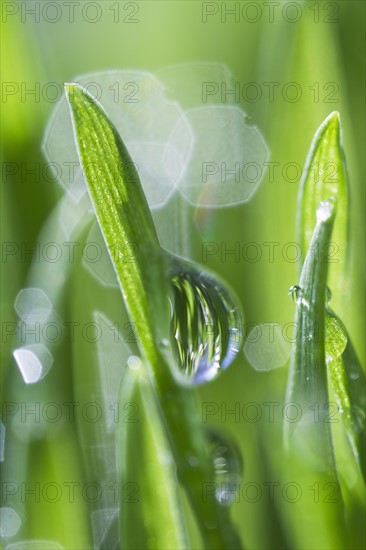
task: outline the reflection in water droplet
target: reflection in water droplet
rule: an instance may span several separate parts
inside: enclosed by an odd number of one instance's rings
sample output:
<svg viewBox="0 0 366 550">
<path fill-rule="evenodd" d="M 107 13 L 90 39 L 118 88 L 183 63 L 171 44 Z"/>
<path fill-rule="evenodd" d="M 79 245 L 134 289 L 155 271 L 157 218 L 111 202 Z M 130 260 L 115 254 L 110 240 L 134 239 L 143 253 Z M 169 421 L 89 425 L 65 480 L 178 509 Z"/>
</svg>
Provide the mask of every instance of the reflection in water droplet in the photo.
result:
<svg viewBox="0 0 366 550">
<path fill-rule="evenodd" d="M 192 265 L 182 261 L 172 279 L 173 294 L 172 302 L 171 337 L 174 355 L 180 371 L 195 383 L 199 384 L 213 379 L 221 371 L 229 366 L 236 356 L 241 346 L 241 315 L 240 308 L 235 299 L 218 279 L 209 274 L 194 269 Z"/>
<path fill-rule="evenodd" d="M 239 485 L 241 481 L 243 466 L 240 452 L 234 442 L 225 438 L 215 430 L 210 428 L 208 431 L 209 442 L 215 475 L 214 481 L 216 485 L 216 498 L 219 503 L 224 506 L 228 506 L 232 504 L 238 496 L 240 488 Z"/>
<path fill-rule="evenodd" d="M 309 308 L 309 304 L 307 300 L 304 298 L 304 294 L 303 291 L 300 286 L 296 285 L 292 285 L 289 290 L 288 295 L 292 297 L 292 298 L 296 304 L 301 304 L 306 307 Z"/>
<path fill-rule="evenodd" d="M 340 320 L 331 310 L 327 310 L 325 317 L 325 347 L 326 359 L 327 363 L 335 360 L 342 355 L 346 347 L 348 339 L 347 333 L 345 328 L 343 324 Z"/>
<path fill-rule="evenodd" d="M 288 295 L 291 296 L 294 302 L 297 303 L 300 299 L 302 295 L 302 291 L 300 287 L 297 285 L 292 285 L 289 290 Z"/>
</svg>

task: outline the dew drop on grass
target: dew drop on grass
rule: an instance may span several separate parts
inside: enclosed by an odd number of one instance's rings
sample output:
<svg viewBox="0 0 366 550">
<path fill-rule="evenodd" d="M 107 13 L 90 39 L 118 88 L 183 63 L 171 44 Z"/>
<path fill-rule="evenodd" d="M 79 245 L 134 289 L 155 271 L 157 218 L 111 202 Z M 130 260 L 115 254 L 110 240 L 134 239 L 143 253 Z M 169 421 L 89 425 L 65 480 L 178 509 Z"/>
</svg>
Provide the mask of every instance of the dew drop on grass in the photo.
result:
<svg viewBox="0 0 366 550">
<path fill-rule="evenodd" d="M 302 290 L 301 290 L 300 286 L 296 285 L 292 285 L 289 290 L 288 295 L 292 297 L 292 298 L 295 303 L 298 303 L 301 298 L 302 294 Z"/>
<path fill-rule="evenodd" d="M 223 370 L 230 365 L 240 350 L 242 341 L 241 330 L 242 322 L 241 311 L 237 300 L 225 286 L 215 276 L 199 270 L 186 268 L 188 264 L 184 262 L 181 269 L 176 271 L 172 279 L 173 294 L 172 299 L 171 340 L 176 364 L 180 373 L 184 375 L 186 380 L 199 384 L 212 380 Z"/>
<path fill-rule="evenodd" d="M 238 495 L 243 469 L 243 466 L 240 452 L 233 441 L 229 440 L 213 429 L 209 429 L 208 433 L 210 452 L 214 470 L 214 482 L 216 486 L 216 490 L 215 495 L 218 502 L 224 506 L 229 506 L 234 502 Z"/>
<path fill-rule="evenodd" d="M 325 347 L 326 359 L 327 363 L 335 360 L 342 355 L 347 345 L 348 338 L 346 330 L 343 324 L 340 320 L 331 310 L 327 310 L 325 318 Z"/>
<path fill-rule="evenodd" d="M 140 358 L 140 357 L 132 355 L 128 358 L 127 363 L 128 367 L 132 370 L 138 370 L 142 366 L 142 362 Z"/>
<path fill-rule="evenodd" d="M 291 296 L 295 304 L 301 304 L 307 308 L 309 308 L 309 304 L 308 304 L 307 300 L 305 300 L 303 293 L 303 291 L 300 286 L 296 285 L 292 285 L 289 290 L 288 295 Z"/>
<path fill-rule="evenodd" d="M 330 289 L 328 288 L 330 287 L 326 287 L 326 306 L 330 306 L 329 305 L 331 302 L 332 298 L 332 294 Z"/>
</svg>

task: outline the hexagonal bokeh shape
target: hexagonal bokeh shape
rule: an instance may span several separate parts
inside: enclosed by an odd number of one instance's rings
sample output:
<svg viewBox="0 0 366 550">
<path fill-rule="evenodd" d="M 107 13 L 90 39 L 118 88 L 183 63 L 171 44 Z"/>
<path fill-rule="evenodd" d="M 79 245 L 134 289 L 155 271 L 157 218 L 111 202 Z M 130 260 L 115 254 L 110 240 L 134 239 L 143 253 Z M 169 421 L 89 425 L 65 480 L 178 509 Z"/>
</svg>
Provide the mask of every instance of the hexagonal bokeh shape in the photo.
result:
<svg viewBox="0 0 366 550">
<path fill-rule="evenodd" d="M 258 325 L 252 329 L 245 343 L 243 351 L 246 358 L 253 368 L 258 371 L 269 371 L 284 366 L 289 358 L 291 350 L 291 345 L 284 338 L 282 326 L 278 324 L 268 323 Z"/>
<path fill-rule="evenodd" d="M 171 141 L 175 144 L 184 133 L 184 128 L 188 122 L 195 137 L 195 142 L 182 179 L 179 186 L 180 191 L 187 200 L 195 206 L 214 207 L 231 206 L 249 201 L 257 189 L 264 176 L 269 155 L 267 146 L 258 128 L 247 124 L 247 115 L 240 108 L 230 105 L 209 105 L 188 110 L 177 123 L 172 132 Z"/>
<path fill-rule="evenodd" d="M 52 303 L 44 291 L 39 288 L 23 288 L 18 294 L 15 300 L 14 307 L 18 315 L 22 321 L 28 324 L 43 323 L 47 320 L 52 310 Z"/>
<path fill-rule="evenodd" d="M 47 347 L 42 344 L 33 344 L 21 347 L 14 350 L 13 354 L 24 381 L 27 384 L 31 384 L 36 383 L 44 378 L 48 373 L 53 363 L 53 356 Z"/>
<path fill-rule="evenodd" d="M 0 530 L 2 539 L 6 539 L 15 536 L 19 530 L 21 525 L 21 520 L 17 512 L 13 508 L 9 507 L 0 507 Z"/>
<path fill-rule="evenodd" d="M 140 175 L 141 182 L 151 208 L 160 207 L 165 203 L 169 196 L 178 185 L 182 176 L 182 168 L 186 164 L 190 151 L 190 147 L 184 149 L 180 148 L 181 136 L 171 136 L 171 131 L 178 120 L 184 118 L 183 113 L 178 104 L 166 99 L 163 86 L 152 74 L 141 71 L 129 71 L 119 70 L 88 74 L 76 78 L 75 81 L 81 84 L 85 90 L 98 99 L 121 136 Z M 71 119 L 66 100 L 64 96 L 57 105 L 51 118 L 44 137 L 43 146 L 44 153 L 54 172 L 56 180 L 65 190 L 69 190 L 75 201 L 79 200 L 86 191 L 74 141 Z M 188 124 L 181 123 L 181 131 L 185 136 L 185 141 L 190 144 L 193 140 Z M 167 166 L 166 159 L 168 155 L 170 161 Z"/>
</svg>

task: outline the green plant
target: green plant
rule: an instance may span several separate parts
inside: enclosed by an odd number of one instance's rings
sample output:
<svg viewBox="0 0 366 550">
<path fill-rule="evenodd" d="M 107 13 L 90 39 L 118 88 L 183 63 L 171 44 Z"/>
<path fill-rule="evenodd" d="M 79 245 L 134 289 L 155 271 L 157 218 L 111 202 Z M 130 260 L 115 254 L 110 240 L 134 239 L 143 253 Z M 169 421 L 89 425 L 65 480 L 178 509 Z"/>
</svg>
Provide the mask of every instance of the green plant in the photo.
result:
<svg viewBox="0 0 366 550">
<path fill-rule="evenodd" d="M 77 85 L 66 85 L 79 155 L 96 215 L 119 281 L 120 287 L 132 319 L 140 329 L 138 345 L 151 382 L 142 381 L 134 374 L 125 375 L 120 395 L 139 395 L 143 410 L 158 424 L 150 432 L 150 444 L 145 438 L 146 430 L 135 436 L 147 450 L 151 445 L 172 450 L 179 480 L 187 491 L 206 545 L 210 548 L 239 547 L 241 543 L 234 531 L 226 509 L 220 506 L 213 494 L 204 502 L 202 498 L 202 486 L 213 482 L 215 475 L 208 445 L 208 435 L 199 423 L 193 393 L 174 373 L 174 360 L 163 343 L 170 339 L 170 316 L 166 296 L 172 296 L 173 275 L 193 268 L 187 263 L 180 263 L 160 247 L 153 222 L 136 172 L 131 175 L 131 160 L 119 136 L 97 102 Z M 291 364 L 287 401 L 297 403 L 307 414 L 299 426 L 285 425 L 290 456 L 304 480 L 317 479 L 319 483 L 338 483 L 338 471 L 331 427 L 326 419 L 329 415 L 328 378 L 339 404 L 345 428 L 358 462 L 362 465 L 365 426 L 358 413 L 362 406 L 364 381 L 361 368 L 353 355 L 350 361 L 351 348 L 343 326 L 329 307 L 330 292 L 327 288 L 327 280 L 334 281 L 335 290 L 341 292 L 346 260 L 348 206 L 346 172 L 340 133 L 339 115 L 335 113 L 328 118 L 316 134 L 308 158 L 299 194 L 299 238 L 308 251 L 301 273 L 299 285 L 292 289 L 296 303 L 296 320 L 297 336 Z M 152 487 L 158 471 L 162 473 L 160 487 L 171 494 L 169 514 L 162 503 L 155 502 L 156 521 L 138 536 L 139 545 L 156 543 L 164 531 L 162 525 L 170 525 L 168 532 L 174 544 L 183 545 L 183 536 L 178 518 L 182 518 L 177 490 L 171 492 L 174 485 L 174 470 L 169 471 L 158 462 L 144 477 L 146 485 Z M 134 447 L 132 436 L 122 431 L 119 437 L 119 470 L 123 480 L 131 469 L 130 447 Z M 346 530 L 342 518 L 344 505 L 341 500 L 332 509 L 332 521 L 338 522 L 338 533 L 326 540 L 333 547 Z M 138 252 L 134 262 L 128 264 L 120 252 L 121 244 L 136 243 Z M 335 223 L 336 246 L 341 258 L 328 274 L 328 263 L 331 256 L 333 227 Z M 120 539 L 131 542 L 125 514 L 122 506 Z M 326 169 L 334 165 L 339 177 L 329 184 Z M 306 455 L 309 449 L 317 449 L 315 462 Z M 185 292 L 178 298 L 183 300 L 195 299 Z M 177 361 L 184 361 L 185 354 L 182 348 Z M 184 284 L 192 288 L 192 279 L 188 278 Z M 166 436 L 159 428 L 160 421 L 166 429 Z M 315 223 L 315 229 L 311 239 L 309 235 Z M 359 385 L 352 383 L 357 377 Z"/>
<path fill-rule="evenodd" d="M 162 343 L 168 341 L 170 336 L 169 309 L 166 296 L 171 294 L 168 277 L 174 275 L 169 262 L 174 263 L 160 247 L 150 213 L 136 171 L 132 176 L 127 167 L 131 165 L 131 160 L 119 136 L 97 102 L 76 85 L 68 84 L 66 90 L 72 113 L 77 146 L 93 206 L 116 272 L 123 295 L 133 321 L 140 327 L 139 338 L 139 347 L 155 390 L 177 467 L 178 478 L 186 489 L 197 518 L 205 544 L 210 548 L 239 548 L 241 543 L 232 526 L 227 509 L 220 506 L 214 494 L 209 494 L 206 499 L 201 498 L 203 487 L 214 480 L 214 470 L 208 447 L 207 436 L 199 422 L 193 393 L 175 380 L 168 356 Z M 122 244 L 137 243 L 138 251 L 135 261 L 127 264 L 119 252 Z M 121 472 L 125 471 L 123 460 L 125 451 L 121 450 L 119 456 L 122 462 L 119 466 Z M 162 523 L 159 533 L 163 533 L 165 528 Z"/>
</svg>

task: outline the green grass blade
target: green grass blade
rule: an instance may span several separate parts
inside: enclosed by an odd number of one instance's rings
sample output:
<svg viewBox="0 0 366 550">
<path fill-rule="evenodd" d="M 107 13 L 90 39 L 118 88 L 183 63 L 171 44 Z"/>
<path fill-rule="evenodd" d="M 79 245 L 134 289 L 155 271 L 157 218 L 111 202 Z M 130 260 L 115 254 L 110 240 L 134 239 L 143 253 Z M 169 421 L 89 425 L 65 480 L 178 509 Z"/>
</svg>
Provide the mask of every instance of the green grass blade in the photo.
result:
<svg viewBox="0 0 366 550">
<path fill-rule="evenodd" d="M 328 265 L 327 246 L 330 241 L 336 213 L 336 201 L 331 199 L 321 203 L 317 210 L 317 222 L 303 267 L 297 292 L 295 321 L 296 337 L 293 347 L 286 399 L 287 404 L 293 404 L 300 415 L 296 422 L 285 421 L 284 429 L 287 454 L 285 462 L 287 475 L 290 481 L 294 475 L 301 483 L 304 499 L 286 508 L 286 513 L 291 519 L 291 527 L 296 544 L 301 548 L 338 548 L 342 546 L 346 530 L 344 522 L 344 505 L 336 467 L 333 436 L 329 419 L 330 408 L 328 390 L 325 341 L 326 337 L 325 328 Z M 332 487 L 335 495 L 333 501 L 317 501 L 305 490 L 316 487 L 327 488 Z M 315 546 L 314 531 L 317 535 Z"/>
<path fill-rule="evenodd" d="M 341 322 L 332 311 L 328 311 L 326 318 L 326 325 L 331 341 L 331 348 L 327 353 L 327 364 L 333 391 L 338 404 L 344 427 L 354 455 L 361 469 L 364 479 L 366 479 L 366 418 L 365 414 L 366 404 L 366 383 L 365 376 L 352 344 Z"/>
<path fill-rule="evenodd" d="M 320 204 L 317 211 L 317 222 L 301 274 L 297 299 L 295 323 L 296 329 L 296 339 L 293 350 L 290 367 L 290 374 L 287 395 L 287 402 L 295 402 L 300 405 L 303 413 L 311 416 L 314 406 L 319 407 L 319 421 L 313 421 L 300 436 L 309 439 L 309 444 L 316 448 L 322 469 L 335 470 L 332 441 L 329 423 L 323 421 L 327 413 L 328 396 L 325 346 L 325 310 L 328 266 L 327 259 L 327 246 L 331 239 L 336 210 L 336 201 L 329 200 Z M 286 422 L 287 438 L 291 436 L 295 426 Z"/>
<path fill-rule="evenodd" d="M 162 410 L 169 440 L 173 450 L 180 481 L 187 492 L 206 546 L 217 550 L 242 548 L 242 544 L 231 522 L 229 511 L 219 504 L 214 494 L 208 495 L 206 502 L 202 497 L 203 488 L 213 481 L 214 470 L 207 442 L 207 436 L 200 423 L 194 393 L 178 384 L 170 367 L 171 355 L 163 349 L 162 340 L 170 337 L 170 309 L 168 299 L 171 285 L 166 276 L 169 257 L 160 247 L 151 215 L 136 171 L 131 170 L 132 162 L 118 134 L 98 102 L 75 84 L 66 84 L 66 93 L 70 106 L 79 157 L 95 212 L 118 278 L 119 284 L 132 321 L 137 325 L 139 346 L 155 385 Z M 131 244 L 135 247 L 136 253 L 133 261 L 127 261 L 120 247 L 129 247 L 129 258 L 131 259 Z"/>
<path fill-rule="evenodd" d="M 344 274 L 346 265 L 348 236 L 348 186 L 346 165 L 342 141 L 342 133 L 339 112 L 332 112 L 321 125 L 314 136 L 301 179 L 298 203 L 299 218 L 297 231 L 300 245 L 303 253 L 308 250 L 316 221 L 316 211 L 319 204 L 332 196 L 336 198 L 338 203 L 337 214 L 337 219 L 334 226 L 332 241 L 328 246 L 329 259 L 331 264 L 329 268 L 328 284 L 334 294 L 339 290 L 344 290 Z"/>
<path fill-rule="evenodd" d="M 158 341 L 168 335 L 169 311 L 166 298 L 168 291 L 164 268 L 164 257 L 161 250 L 152 217 L 134 165 L 119 135 L 96 100 L 82 90 L 81 86 L 74 84 L 67 84 L 65 88 L 71 111 L 78 152 L 89 192 L 102 233 L 113 262 L 121 289 L 130 313 L 137 325 L 145 328 L 138 334 L 144 350 L 155 357 L 154 340 Z M 158 286 L 161 292 L 153 292 Z"/>
<path fill-rule="evenodd" d="M 348 339 L 347 345 L 342 358 L 344 363 L 345 371 L 346 385 L 348 392 L 351 405 L 351 417 L 352 423 L 348 430 L 354 432 L 349 436 L 354 438 L 359 461 L 364 478 L 366 481 L 366 417 L 365 413 L 366 407 L 366 383 L 365 374 L 362 368 L 354 348 L 350 339 Z"/>
<path fill-rule="evenodd" d="M 121 410 L 129 410 L 124 420 L 118 423 L 118 454 L 120 518 L 120 543 L 122 548 L 141 548 L 152 549 L 159 548 L 180 549 L 189 548 L 179 502 L 179 488 L 176 470 L 170 447 L 161 424 L 159 413 L 151 385 L 141 374 L 142 365 L 136 370 L 127 367 L 121 385 L 119 404 Z"/>
</svg>

